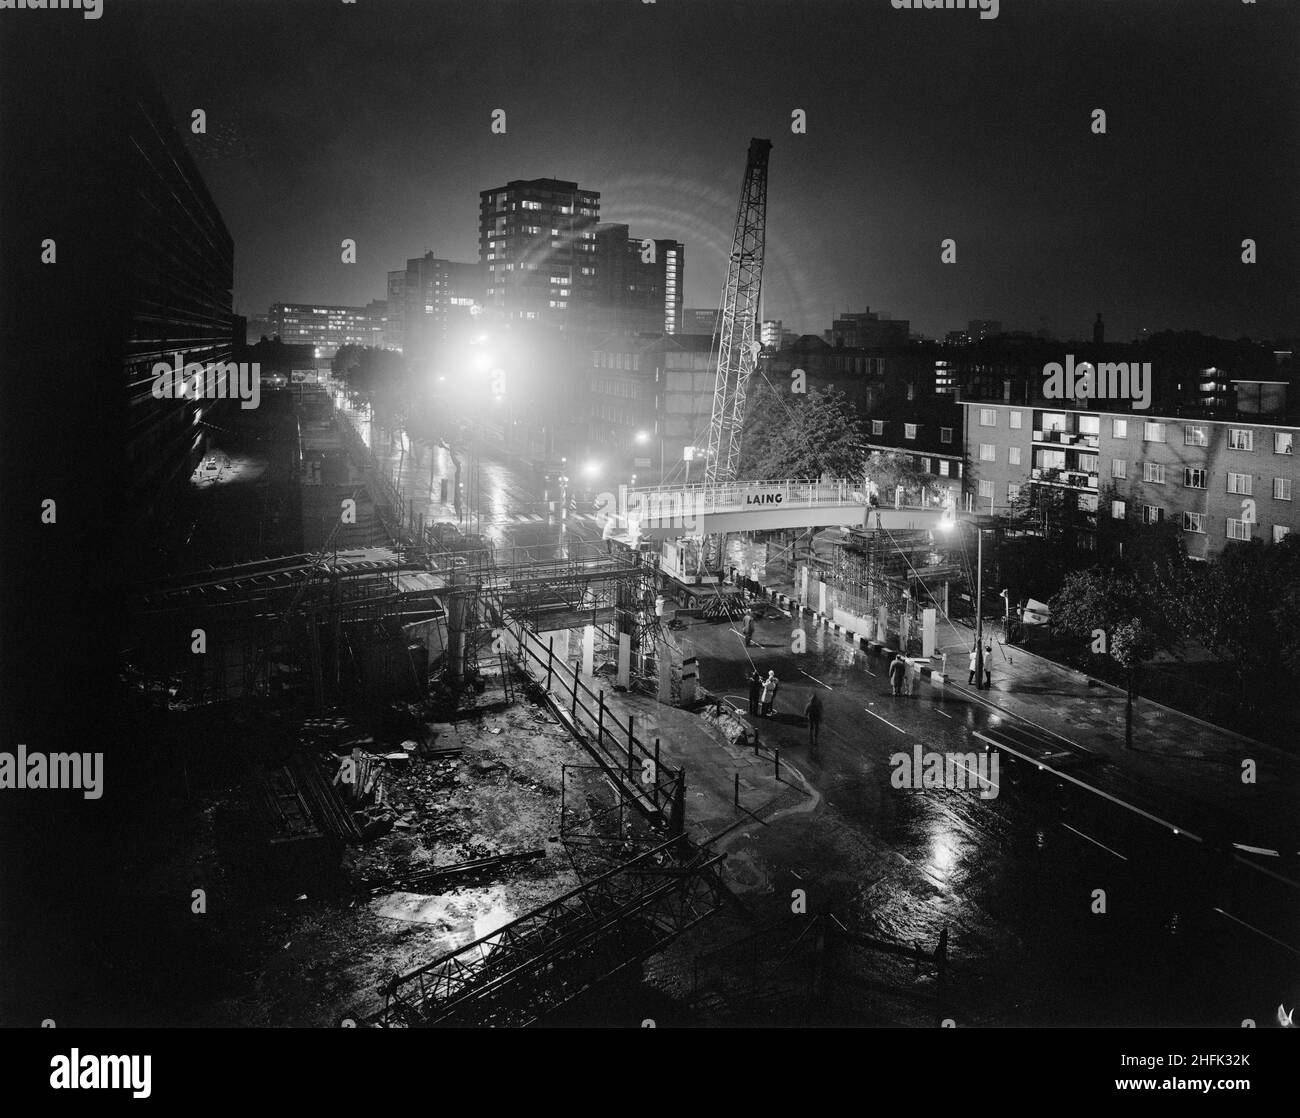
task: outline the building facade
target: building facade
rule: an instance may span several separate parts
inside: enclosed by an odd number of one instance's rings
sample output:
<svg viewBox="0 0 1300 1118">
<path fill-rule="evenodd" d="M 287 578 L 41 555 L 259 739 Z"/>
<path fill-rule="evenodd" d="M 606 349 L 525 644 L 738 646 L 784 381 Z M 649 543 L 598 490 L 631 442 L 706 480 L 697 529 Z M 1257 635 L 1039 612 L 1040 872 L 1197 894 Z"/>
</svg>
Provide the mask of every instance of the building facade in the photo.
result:
<svg viewBox="0 0 1300 1118">
<path fill-rule="evenodd" d="M 1300 525 L 1295 498 L 1298 474 L 1295 453 L 1300 427 L 1282 416 L 1240 410 L 1236 419 L 1218 419 L 1127 411 L 1093 411 L 1055 406 L 1027 406 L 985 401 L 964 401 L 967 460 L 966 495 L 969 508 L 998 512 L 1018 500 L 1028 485 L 1053 487 L 1079 512 L 1150 524 L 1171 520 L 1181 528 L 1189 556 L 1206 560 L 1231 542 L 1258 539 L 1274 543 Z"/>
<path fill-rule="evenodd" d="M 680 332 L 687 334 L 706 335 L 713 335 L 718 327 L 719 309 L 715 308 L 684 307 L 682 313 L 682 328 Z"/>
<path fill-rule="evenodd" d="M 409 356 L 427 356 L 461 325 L 467 323 L 483 301 L 482 272 L 478 264 L 458 262 L 436 257 L 431 251 L 422 257 L 408 259 L 406 269 L 388 272 L 388 311 L 382 332 L 384 345 L 402 350 Z"/>
<path fill-rule="evenodd" d="M 271 306 L 268 317 L 274 331 L 284 344 L 312 346 L 317 358 L 331 358 L 342 346 L 382 347 L 384 331 L 384 313 L 377 311 L 377 300 L 366 307 L 334 306 L 330 305 L 279 303 Z"/>
<path fill-rule="evenodd" d="M 615 334 L 593 348 L 587 430 L 591 448 L 610 455 L 625 473 L 639 471 L 638 478 L 683 477 L 686 449 L 704 444 L 712 409 L 716 372 L 712 336 L 677 334 L 650 340 Z"/>
<path fill-rule="evenodd" d="M 593 325 L 602 331 L 656 334 L 681 333 L 684 275 L 684 248 L 680 242 L 668 239 L 644 239 L 632 237 L 626 224 L 600 224 L 596 231 L 596 289 Z"/>
<path fill-rule="evenodd" d="M 485 305 L 492 314 L 508 321 L 535 321 L 565 327 L 586 329 L 597 293 L 596 230 L 599 220 L 600 192 L 580 189 L 576 182 L 553 179 L 512 180 L 505 185 L 480 192 L 479 252 Z"/>
</svg>

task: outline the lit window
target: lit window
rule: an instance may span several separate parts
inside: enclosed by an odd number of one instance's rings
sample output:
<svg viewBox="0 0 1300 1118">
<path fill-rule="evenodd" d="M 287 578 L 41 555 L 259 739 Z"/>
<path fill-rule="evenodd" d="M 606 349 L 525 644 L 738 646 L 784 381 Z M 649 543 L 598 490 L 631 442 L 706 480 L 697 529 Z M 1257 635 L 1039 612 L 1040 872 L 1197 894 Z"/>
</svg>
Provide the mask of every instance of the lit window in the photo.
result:
<svg viewBox="0 0 1300 1118">
<path fill-rule="evenodd" d="M 874 420 L 872 422 L 872 432 L 873 436 L 883 435 L 884 425 L 884 421 Z"/>
<path fill-rule="evenodd" d="M 1198 446 L 1205 447 L 1208 443 L 1207 430 L 1204 426 L 1196 425 L 1184 425 L 1184 439 L 1185 445 Z"/>
<path fill-rule="evenodd" d="M 1121 479 L 1126 478 L 1126 460 L 1116 458 L 1111 461 L 1111 474 L 1112 478 Z"/>
<path fill-rule="evenodd" d="M 987 427 L 992 427 L 996 426 L 996 409 L 980 409 L 979 414 L 979 425 Z"/>
<path fill-rule="evenodd" d="M 1195 533 L 1204 534 L 1205 530 L 1204 525 L 1205 514 L 1193 512 L 1185 512 L 1181 515 L 1183 520 L 1182 527 L 1182 531 Z"/>
<path fill-rule="evenodd" d="M 994 484 L 992 480 L 980 481 L 978 484 L 978 494 L 980 498 L 985 498 L 992 499 L 994 495 Z"/>
<path fill-rule="evenodd" d="M 1112 419 L 1112 436 L 1115 438 L 1127 438 L 1127 419 Z"/>
<path fill-rule="evenodd" d="M 1144 441 L 1159 442 L 1165 442 L 1165 424 L 1157 422 L 1144 422 L 1143 437 Z"/>
<path fill-rule="evenodd" d="M 1019 499 L 1021 488 L 1020 484 L 1016 483 L 1008 483 L 1008 489 L 1007 496 L 1009 502 L 1014 502 Z"/>
<path fill-rule="evenodd" d="M 1163 484 L 1165 480 L 1164 464 L 1146 462 L 1144 465 L 1144 481 L 1159 484 Z"/>
<path fill-rule="evenodd" d="M 939 475 L 945 477 L 949 476 L 949 461 L 945 459 L 939 459 Z"/>
<path fill-rule="evenodd" d="M 1228 490 L 1229 494 L 1252 495 L 1252 475 L 1228 472 Z"/>
<path fill-rule="evenodd" d="M 996 461 L 996 446 L 993 444 L 980 444 L 979 453 L 979 457 L 981 461 L 985 461 L 992 462 Z"/>
<path fill-rule="evenodd" d="M 1112 500 L 1111 505 L 1111 514 L 1113 518 L 1123 520 L 1126 516 L 1126 502 L 1122 500 Z"/>
<path fill-rule="evenodd" d="M 1164 507 L 1142 504 L 1143 520 L 1144 524 L 1153 524 L 1161 522 L 1164 517 Z"/>
<path fill-rule="evenodd" d="M 1013 429 L 1022 429 L 1022 412 L 1017 410 L 1009 412 L 1009 426 Z"/>
<path fill-rule="evenodd" d="M 1022 461 L 1022 448 L 1018 447 L 1008 447 L 1008 465 L 1021 465 Z"/>
<path fill-rule="evenodd" d="M 1227 518 L 1227 538 L 1232 540 L 1241 541 L 1247 541 L 1251 539 L 1250 525 L 1243 520 L 1239 519 Z"/>
<path fill-rule="evenodd" d="M 949 427 L 940 427 L 940 441 L 944 444 L 951 444 L 952 442 L 953 429 Z"/>
<path fill-rule="evenodd" d="M 1253 451 L 1253 429 L 1229 429 L 1229 449 L 1243 451 Z"/>
<path fill-rule="evenodd" d="M 1292 499 L 1292 482 L 1290 478 L 1273 478 L 1273 499 L 1289 501 Z"/>
<path fill-rule="evenodd" d="M 1289 526 L 1281 525 L 1274 525 L 1272 531 L 1273 542 L 1278 543 L 1288 536 L 1291 530 Z"/>
<path fill-rule="evenodd" d="M 912 440 L 916 438 L 918 425 L 914 424 L 904 424 L 905 439 Z"/>
<path fill-rule="evenodd" d="M 1190 488 L 1205 489 L 1207 486 L 1207 472 L 1205 469 L 1188 467 L 1184 469 L 1184 486 Z"/>
<path fill-rule="evenodd" d="M 1274 454 L 1280 454 L 1291 455 L 1293 452 L 1293 433 L 1276 432 L 1274 435 Z"/>
</svg>

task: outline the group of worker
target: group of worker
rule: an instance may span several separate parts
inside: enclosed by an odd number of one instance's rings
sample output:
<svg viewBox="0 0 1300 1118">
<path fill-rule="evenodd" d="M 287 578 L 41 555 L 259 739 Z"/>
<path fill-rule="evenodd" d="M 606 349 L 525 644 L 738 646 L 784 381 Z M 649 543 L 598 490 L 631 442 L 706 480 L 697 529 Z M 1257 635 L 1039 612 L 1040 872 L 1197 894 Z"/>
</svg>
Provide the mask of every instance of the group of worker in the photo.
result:
<svg viewBox="0 0 1300 1118">
<path fill-rule="evenodd" d="M 773 717 L 774 700 L 780 684 L 773 669 L 765 677 L 754 667 L 749 678 L 749 713 L 761 717 Z M 911 696 L 919 671 L 917 665 L 908 657 L 898 654 L 893 657 L 887 670 L 892 696 Z M 808 728 L 810 745 L 817 745 L 823 716 L 823 705 L 819 694 L 812 692 L 803 711 Z M 984 648 L 982 690 L 991 686 L 992 657 L 992 643 L 987 641 Z M 974 685 L 979 664 L 979 652 L 977 644 L 971 649 L 969 661 L 969 683 Z M 753 643 L 754 621 L 752 612 L 746 612 L 743 630 L 744 642 L 747 647 Z"/>
<path fill-rule="evenodd" d="M 781 684 L 771 669 L 765 679 L 757 669 L 753 669 L 749 678 L 749 714 L 764 717 L 772 717 L 775 696 Z M 809 743 L 814 746 L 818 744 L 820 726 L 823 719 L 823 705 L 819 695 L 813 692 L 804 707 L 804 715 L 809 731 Z"/>
</svg>

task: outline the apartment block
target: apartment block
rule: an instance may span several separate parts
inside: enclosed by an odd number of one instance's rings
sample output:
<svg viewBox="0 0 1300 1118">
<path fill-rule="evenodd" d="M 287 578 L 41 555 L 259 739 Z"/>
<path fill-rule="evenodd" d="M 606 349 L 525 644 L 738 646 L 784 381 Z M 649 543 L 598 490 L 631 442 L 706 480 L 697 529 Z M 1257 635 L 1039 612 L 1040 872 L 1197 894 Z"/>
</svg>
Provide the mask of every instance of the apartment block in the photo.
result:
<svg viewBox="0 0 1300 1118">
<path fill-rule="evenodd" d="M 1232 542 L 1256 539 L 1275 543 L 1300 525 L 1295 496 L 1299 472 L 1294 451 L 1300 429 L 1282 417 L 1241 410 L 1231 419 L 1027 406 L 977 400 L 963 402 L 967 466 L 965 490 L 968 506 L 981 512 L 1003 512 L 1029 485 L 1058 488 L 1075 508 L 1098 516 L 1152 523 L 1171 520 L 1180 526 L 1190 556 L 1205 560 Z M 1240 400 L 1264 387 L 1258 382 L 1237 382 Z"/>
<path fill-rule="evenodd" d="M 512 180 L 505 185 L 480 192 L 479 252 L 484 281 L 486 306 L 497 316 L 508 321 L 531 321 L 585 329 L 597 294 L 596 229 L 599 222 L 600 192 L 580 189 L 576 182 L 552 179 Z"/>
</svg>

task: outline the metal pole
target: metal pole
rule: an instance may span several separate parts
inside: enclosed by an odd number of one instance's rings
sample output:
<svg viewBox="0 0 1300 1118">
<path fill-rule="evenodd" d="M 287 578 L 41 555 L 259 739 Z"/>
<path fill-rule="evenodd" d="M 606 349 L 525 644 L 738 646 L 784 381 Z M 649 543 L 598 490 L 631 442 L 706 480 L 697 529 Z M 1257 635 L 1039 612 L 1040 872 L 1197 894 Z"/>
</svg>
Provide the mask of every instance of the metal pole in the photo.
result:
<svg viewBox="0 0 1300 1118">
<path fill-rule="evenodd" d="M 571 712 L 576 724 L 576 710 L 578 702 L 579 669 L 579 665 L 575 662 L 573 669 L 572 694 L 572 703 Z"/>
<path fill-rule="evenodd" d="M 976 674 L 975 684 L 978 691 L 983 689 L 984 669 L 983 659 L 982 610 L 982 545 L 983 529 L 977 523 L 977 583 L 976 606 Z"/>
<path fill-rule="evenodd" d="M 655 739 L 653 796 L 656 810 L 659 808 L 659 797 L 658 792 L 660 773 L 660 738 Z"/>
<path fill-rule="evenodd" d="M 599 692 L 598 718 L 597 737 L 597 744 L 598 748 L 603 748 L 603 724 L 605 708 L 604 692 L 602 688 Z"/>
<path fill-rule="evenodd" d="M 553 647 L 554 639 L 552 636 L 548 641 L 547 681 L 546 688 L 548 692 L 551 690 L 553 669 Z"/>
<path fill-rule="evenodd" d="M 633 761 L 634 731 L 633 733 L 634 720 L 634 716 L 629 713 L 628 730 L 628 742 L 627 746 L 628 756 L 628 774 L 630 779 L 633 775 L 634 766 Z"/>
</svg>

